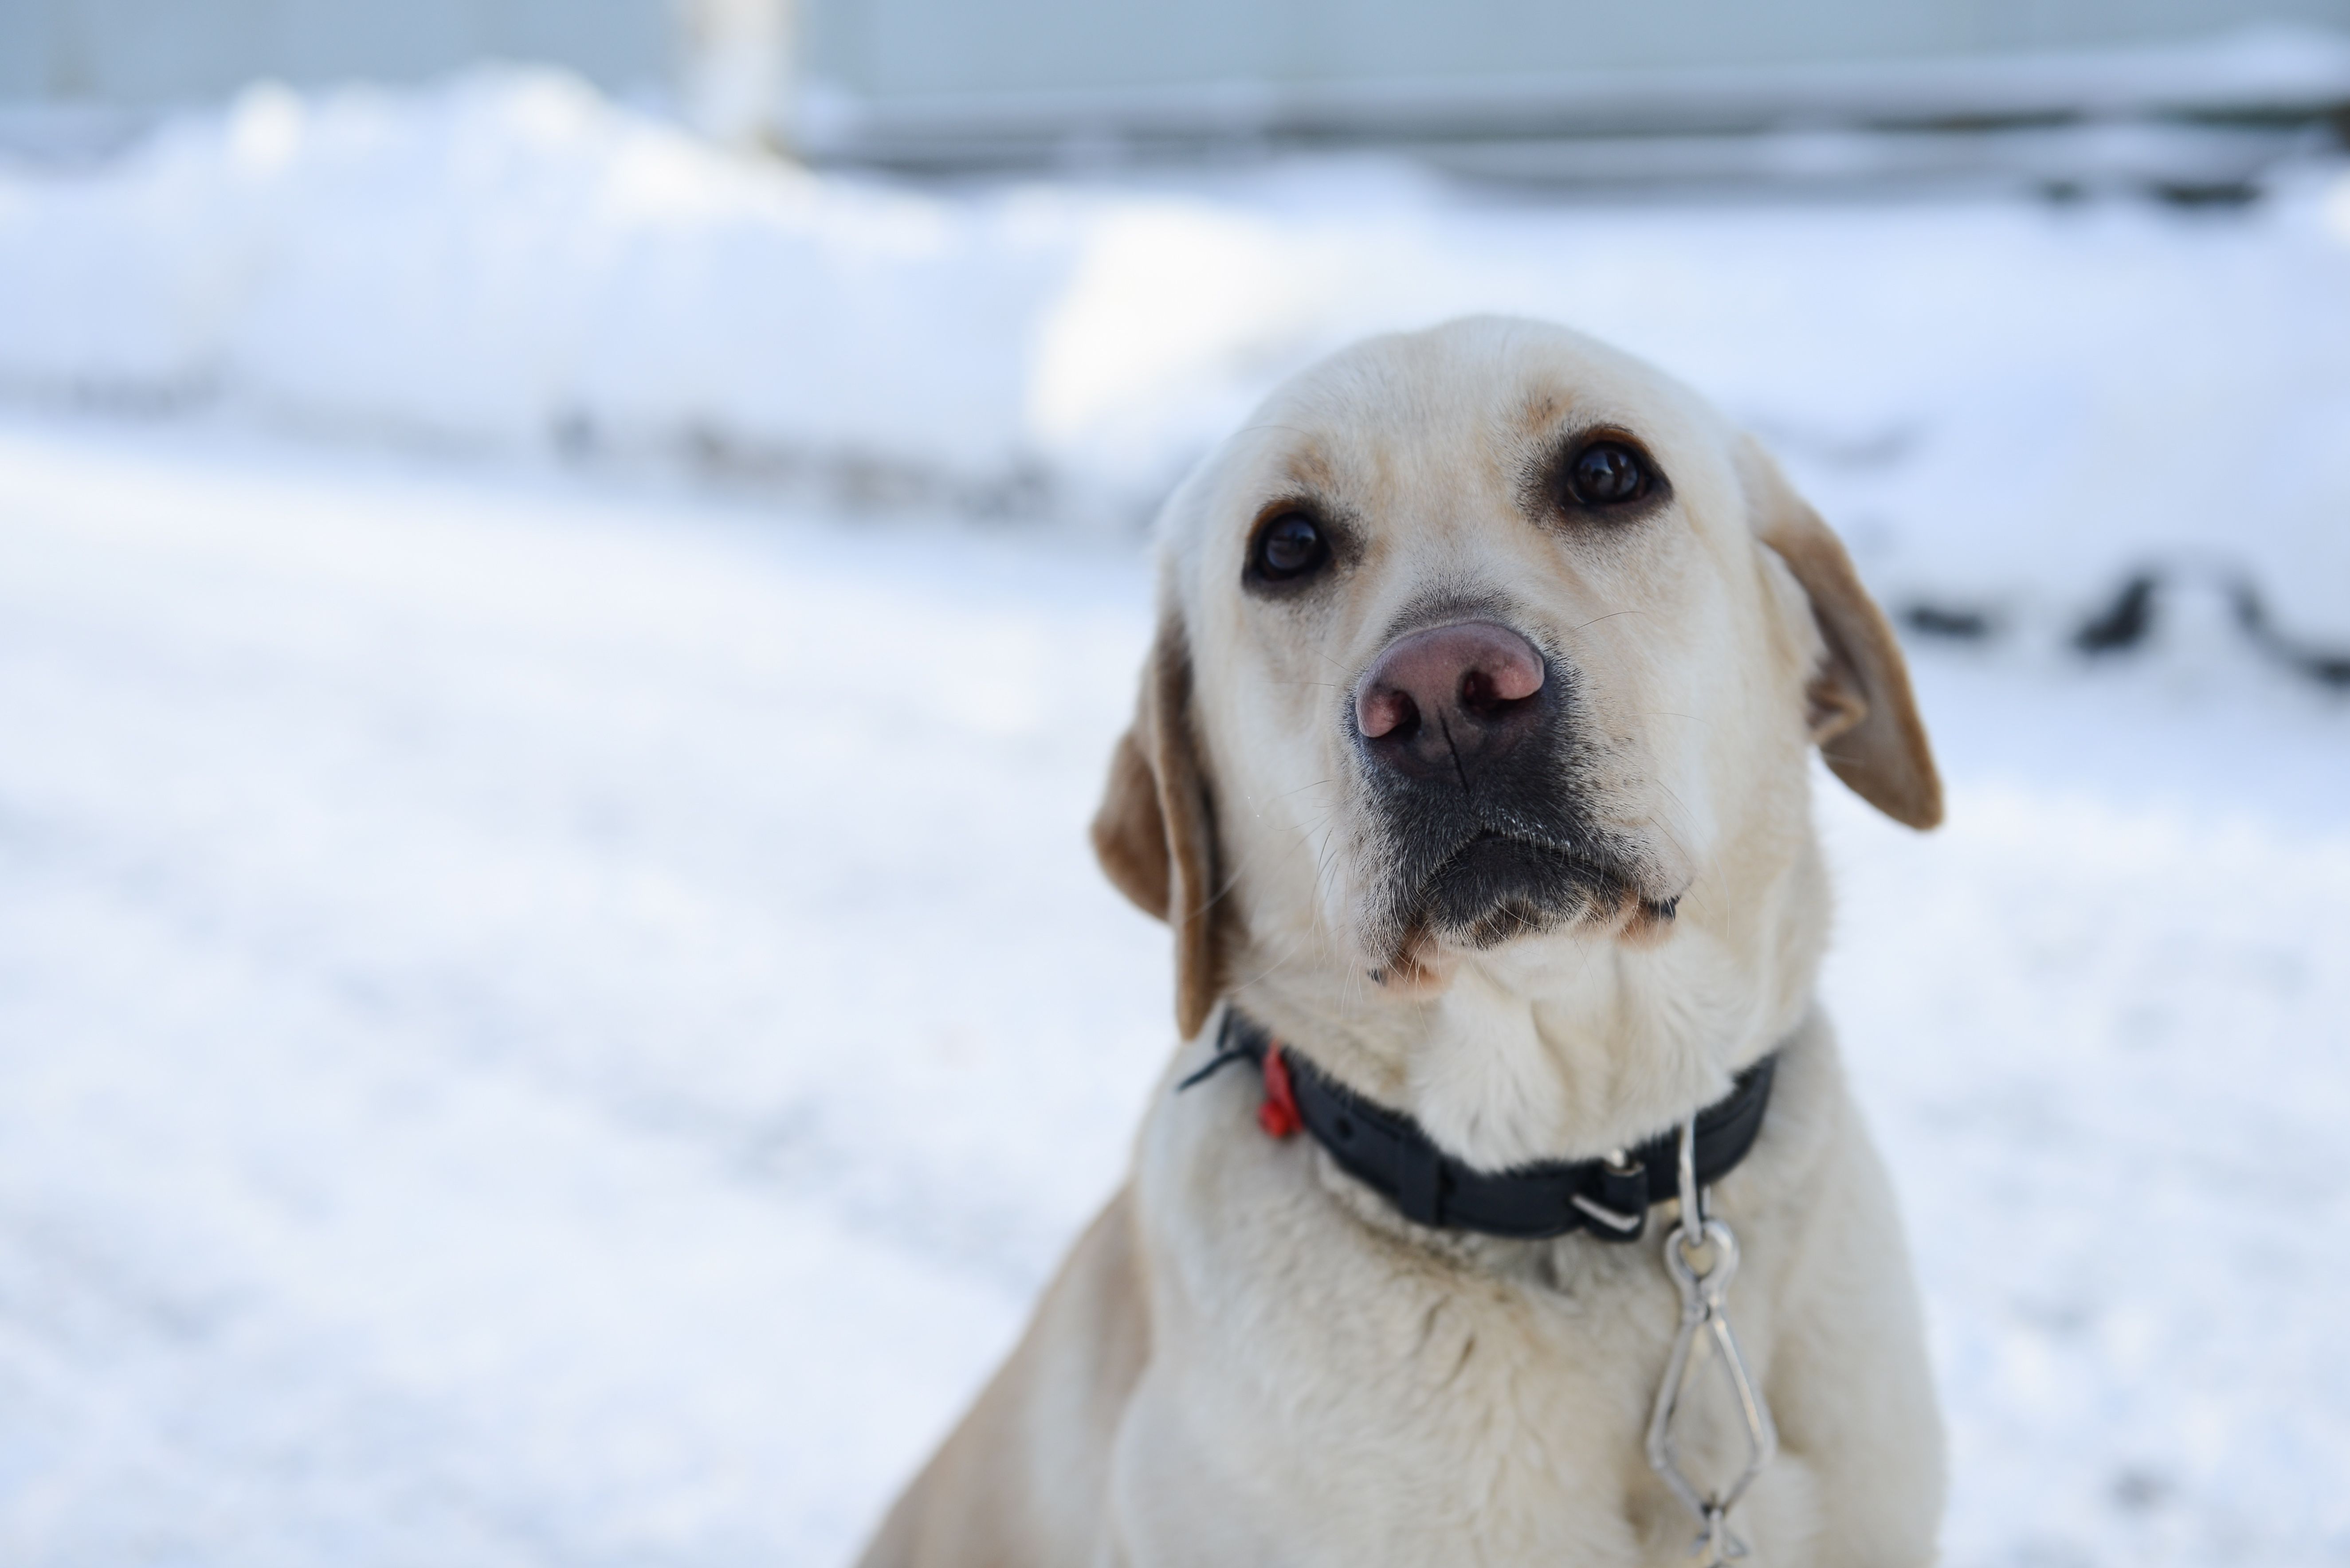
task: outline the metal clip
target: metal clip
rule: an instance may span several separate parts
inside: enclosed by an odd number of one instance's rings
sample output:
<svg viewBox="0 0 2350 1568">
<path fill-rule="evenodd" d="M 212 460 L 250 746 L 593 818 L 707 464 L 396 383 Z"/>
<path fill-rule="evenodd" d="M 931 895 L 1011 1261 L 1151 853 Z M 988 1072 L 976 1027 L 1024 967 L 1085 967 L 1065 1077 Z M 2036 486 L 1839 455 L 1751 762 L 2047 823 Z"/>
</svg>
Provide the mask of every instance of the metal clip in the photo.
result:
<svg viewBox="0 0 2350 1568">
<path fill-rule="evenodd" d="M 1771 1415 L 1747 1368 L 1726 1313 L 1726 1294 L 1740 1261 L 1736 1239 L 1727 1225 L 1705 1216 L 1702 1192 L 1694 1175 L 1694 1119 L 1681 1127 L 1679 1158 L 1679 1220 L 1664 1241 L 1665 1263 L 1682 1297 L 1680 1324 L 1656 1399 L 1646 1443 L 1648 1460 L 1666 1484 L 1700 1521 L 1700 1532 L 1690 1550 L 1710 1568 L 1717 1568 L 1747 1555 L 1747 1546 L 1729 1530 L 1728 1515 L 1775 1455 L 1778 1438 Z M 1681 1468 L 1672 1428 L 1685 1389 L 1691 1356 L 1701 1335 L 1710 1338 L 1709 1357 L 1722 1367 L 1742 1415 L 1749 1449 L 1748 1462 L 1731 1483 L 1720 1492 L 1703 1492 Z M 1710 1263 L 1701 1272 L 1690 1258 L 1693 1251 L 1707 1254 Z"/>
<path fill-rule="evenodd" d="M 1570 1203 L 1594 1223 L 1593 1234 L 1610 1241 L 1636 1242 L 1644 1233 L 1648 1201 L 1647 1175 L 1643 1165 L 1618 1149 L 1610 1151 L 1600 1162 L 1597 1177 L 1598 1192 L 1577 1192 L 1570 1196 Z"/>
</svg>

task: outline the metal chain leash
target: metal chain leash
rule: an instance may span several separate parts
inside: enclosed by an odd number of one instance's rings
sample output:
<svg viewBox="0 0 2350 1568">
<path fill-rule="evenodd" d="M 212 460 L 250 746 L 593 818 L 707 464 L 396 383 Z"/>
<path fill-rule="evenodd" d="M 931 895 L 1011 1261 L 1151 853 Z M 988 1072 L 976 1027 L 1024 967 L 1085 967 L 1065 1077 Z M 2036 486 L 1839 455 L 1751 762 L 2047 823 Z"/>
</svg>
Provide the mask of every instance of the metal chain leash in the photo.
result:
<svg viewBox="0 0 2350 1568">
<path fill-rule="evenodd" d="M 1679 1143 L 1679 1220 L 1664 1241 L 1664 1262 L 1682 1297 L 1680 1324 L 1656 1399 L 1646 1443 L 1648 1461 L 1669 1488 L 1698 1519 L 1701 1530 L 1691 1549 L 1706 1568 L 1717 1568 L 1747 1555 L 1746 1544 L 1731 1532 L 1727 1516 L 1775 1455 L 1778 1437 L 1770 1412 L 1744 1362 L 1727 1314 L 1726 1295 L 1740 1260 L 1736 1239 L 1727 1224 L 1708 1216 L 1695 1174 L 1695 1117 L 1682 1124 Z M 1728 1487 L 1717 1492 L 1705 1491 L 1683 1470 L 1673 1434 L 1674 1418 L 1687 1390 L 1691 1358 L 1701 1337 L 1709 1340 L 1707 1359 L 1721 1366 L 1742 1417 L 1749 1453 L 1747 1464 Z"/>
</svg>

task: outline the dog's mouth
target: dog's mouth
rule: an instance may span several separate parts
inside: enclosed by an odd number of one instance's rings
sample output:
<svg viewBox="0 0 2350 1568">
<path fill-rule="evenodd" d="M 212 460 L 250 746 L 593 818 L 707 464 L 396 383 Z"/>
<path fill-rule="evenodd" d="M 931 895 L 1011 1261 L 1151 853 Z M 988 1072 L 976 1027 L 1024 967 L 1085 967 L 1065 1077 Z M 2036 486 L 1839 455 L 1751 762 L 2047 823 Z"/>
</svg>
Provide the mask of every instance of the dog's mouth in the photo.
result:
<svg viewBox="0 0 2350 1568">
<path fill-rule="evenodd" d="M 1606 843 L 1573 846 L 1492 829 L 1480 829 L 1457 845 L 1415 884 L 1400 889 L 1393 906 L 1399 954 L 1430 940 L 1480 950 L 1575 924 L 1623 923 L 1648 929 L 1673 919 L 1674 900 L 1648 896 L 1629 857 Z"/>
</svg>

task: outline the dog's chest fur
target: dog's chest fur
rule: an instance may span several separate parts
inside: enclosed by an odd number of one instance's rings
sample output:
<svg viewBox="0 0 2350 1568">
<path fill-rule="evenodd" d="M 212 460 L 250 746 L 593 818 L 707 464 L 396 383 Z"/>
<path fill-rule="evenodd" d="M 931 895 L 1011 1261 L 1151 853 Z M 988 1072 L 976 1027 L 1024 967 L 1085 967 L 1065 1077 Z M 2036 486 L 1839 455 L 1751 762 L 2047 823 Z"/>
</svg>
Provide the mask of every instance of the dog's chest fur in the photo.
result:
<svg viewBox="0 0 2350 1568">
<path fill-rule="evenodd" d="M 1143 1380 L 1119 1434 L 1110 1533 L 1121 1557 L 1139 1567 L 1165 1563 L 1658 1564 L 1685 1563 L 1695 1525 L 1648 1468 L 1642 1441 L 1679 1306 L 1659 1259 L 1660 1233 L 1624 1246 L 1575 1236 L 1541 1244 L 1415 1231 L 1342 1178 L 1309 1139 L 1270 1140 L 1253 1124 L 1253 1078 L 1233 1071 L 1183 1095 L 1162 1095 L 1143 1134 L 1137 1218 L 1160 1266 L 1149 1282 L 1155 1365 L 1183 1369 L 1180 1376 Z M 1785 1263 L 1773 1220 L 1816 1167 L 1821 1118 L 1804 1098 L 1841 1089 L 1808 1058 L 1829 1047 L 1799 1037 L 1773 1116 L 1780 1122 L 1719 1195 L 1748 1252 L 1731 1305 L 1748 1355 L 1767 1386 L 1779 1327 L 1775 1299 Z M 1740 1510 L 1756 1542 L 1752 1567 L 1804 1560 L 1788 1549 L 1814 1535 L 1809 1470 L 1800 1452 L 1783 1457 Z M 1735 1471 L 1728 1412 L 1709 1397 L 1683 1438 L 1696 1463 Z"/>
</svg>

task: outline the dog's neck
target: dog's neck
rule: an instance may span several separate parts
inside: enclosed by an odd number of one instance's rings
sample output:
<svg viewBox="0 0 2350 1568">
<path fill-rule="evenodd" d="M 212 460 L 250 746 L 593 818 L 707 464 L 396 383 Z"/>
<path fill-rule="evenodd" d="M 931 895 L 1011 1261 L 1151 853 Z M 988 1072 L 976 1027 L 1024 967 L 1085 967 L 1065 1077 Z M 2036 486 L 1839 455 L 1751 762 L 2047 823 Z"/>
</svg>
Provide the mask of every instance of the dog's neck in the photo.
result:
<svg viewBox="0 0 2350 1568">
<path fill-rule="evenodd" d="M 1771 1050 L 1807 1012 L 1826 929 L 1817 851 L 1807 846 L 1760 896 L 1736 900 L 1690 898 L 1667 940 L 1633 948 L 1601 936 L 1565 935 L 1523 940 L 1463 959 L 1441 992 L 1402 1003 L 1316 1008 L 1275 985 L 1244 994 L 1245 1005 L 1352 1089 L 1409 1115 L 1445 1149 L 1484 1169 L 1595 1157 L 1634 1144 L 1724 1096 L 1736 1073 Z"/>
</svg>

